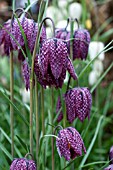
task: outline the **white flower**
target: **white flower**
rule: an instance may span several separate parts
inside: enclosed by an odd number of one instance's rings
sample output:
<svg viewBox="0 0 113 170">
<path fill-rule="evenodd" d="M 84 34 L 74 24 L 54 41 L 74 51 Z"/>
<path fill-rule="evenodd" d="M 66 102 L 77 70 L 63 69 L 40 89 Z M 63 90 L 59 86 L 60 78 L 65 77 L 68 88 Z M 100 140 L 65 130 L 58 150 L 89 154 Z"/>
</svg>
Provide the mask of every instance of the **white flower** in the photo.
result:
<svg viewBox="0 0 113 170">
<path fill-rule="evenodd" d="M 82 7 L 80 3 L 75 2 L 75 3 L 70 4 L 69 7 L 69 16 L 74 19 L 77 18 L 79 20 L 81 17 L 82 11 Z"/>
<path fill-rule="evenodd" d="M 63 16 L 62 17 L 61 12 L 59 12 L 58 8 L 57 8 L 53 6 L 49 6 L 47 9 L 46 13 L 46 17 L 49 17 L 53 19 L 55 23 L 59 20 L 62 20 Z M 46 21 L 48 25 L 51 25 L 51 21 L 47 20 Z"/>
<path fill-rule="evenodd" d="M 30 91 L 28 89 L 28 91 L 24 88 L 25 89 L 20 89 L 20 95 L 21 93 L 23 103 L 29 103 L 30 101 Z"/>
<path fill-rule="evenodd" d="M 99 76 L 97 71 L 94 70 L 90 72 L 89 75 L 89 83 L 91 86 L 95 84 L 98 79 Z"/>
<path fill-rule="evenodd" d="M 59 0 L 58 2 L 58 6 L 61 8 L 65 9 L 67 7 L 68 3 L 66 0 Z"/>
<path fill-rule="evenodd" d="M 103 50 L 104 46 L 105 45 L 101 42 L 93 41 L 95 42 L 90 42 L 89 47 L 89 55 L 91 60 L 95 58 L 97 55 L 98 53 L 99 55 L 99 51 L 100 52 Z M 99 59 L 103 61 L 105 57 L 105 53 L 104 52 L 102 53 L 98 56 Z"/>
<path fill-rule="evenodd" d="M 97 71 L 98 75 L 100 76 L 102 74 L 104 67 L 103 69 L 103 64 L 101 60 L 98 59 L 94 61 L 93 70 Z"/>
</svg>

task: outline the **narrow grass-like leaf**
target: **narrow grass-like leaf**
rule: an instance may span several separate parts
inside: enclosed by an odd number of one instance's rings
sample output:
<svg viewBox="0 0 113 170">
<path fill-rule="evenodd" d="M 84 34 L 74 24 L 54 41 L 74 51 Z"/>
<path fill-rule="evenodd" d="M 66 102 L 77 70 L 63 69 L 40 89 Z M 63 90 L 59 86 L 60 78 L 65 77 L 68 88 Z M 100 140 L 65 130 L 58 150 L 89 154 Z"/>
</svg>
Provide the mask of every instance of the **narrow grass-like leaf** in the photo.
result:
<svg viewBox="0 0 113 170">
<path fill-rule="evenodd" d="M 100 83 L 102 80 L 110 70 L 113 66 L 113 62 L 112 62 L 105 72 L 103 74 L 98 80 L 94 86 L 92 87 L 91 92 L 92 94 L 93 92 Z"/>
<path fill-rule="evenodd" d="M 103 33 L 99 38 L 100 41 L 105 41 L 110 38 L 111 35 L 112 37 L 113 33 L 113 28 Z"/>
<path fill-rule="evenodd" d="M 31 65 L 31 57 L 32 59 L 30 49 L 28 47 L 27 39 L 21 24 L 20 23 L 20 22 L 16 14 L 14 12 L 14 15 L 17 20 L 18 24 L 20 28 L 20 30 L 22 34 L 24 41 L 27 54 L 27 56 L 29 61 L 30 67 Z"/>
<path fill-rule="evenodd" d="M 19 141 L 21 145 L 25 150 L 26 152 L 30 152 L 28 151 L 28 147 L 27 144 L 22 140 L 24 139 L 21 139 L 17 134 L 16 136 Z"/>
<path fill-rule="evenodd" d="M 101 116 L 98 122 L 96 130 L 93 138 L 90 144 L 86 154 L 83 159 L 79 167 L 80 170 L 81 170 L 81 166 L 82 168 L 87 159 L 94 145 L 96 139 L 99 131 L 100 129 L 101 123 L 103 119 L 103 116 Z"/>
<path fill-rule="evenodd" d="M 37 1 L 34 1 L 31 3 L 30 4 L 25 10 L 25 12 L 28 12 L 31 7 L 36 4 L 39 0 L 35 0 Z"/>
<path fill-rule="evenodd" d="M 9 137 L 1 127 L 0 126 L 0 130 L 1 132 L 8 141 L 11 145 L 11 139 Z M 19 157 L 23 157 L 22 156 L 18 148 L 14 145 L 14 148 L 16 152 Z"/>
<path fill-rule="evenodd" d="M 11 101 L 5 93 L 0 90 L 0 94 L 1 92 L 2 96 L 4 96 L 4 97 L 8 102 L 9 103 L 13 106 L 15 110 L 22 119 L 26 124 L 28 127 L 29 125 L 29 124 L 27 120 L 25 118 L 20 112 L 18 108 L 14 105 L 15 104 L 11 102 Z"/>
<path fill-rule="evenodd" d="M 4 146 L 1 142 L 0 145 L 1 150 L 7 155 L 7 156 L 12 162 L 13 158 L 11 154 L 9 152 Z"/>
<path fill-rule="evenodd" d="M 112 47 L 109 47 L 113 43 L 113 40 L 110 43 L 105 46 L 102 51 L 98 53 L 94 59 L 93 59 L 86 65 L 85 68 L 81 71 L 81 73 L 79 74 L 78 79 L 80 79 L 86 71 L 95 60 L 103 51 L 104 53 L 110 50 L 113 49 L 113 46 Z M 109 47 L 109 48 L 108 48 Z"/>
<path fill-rule="evenodd" d="M 94 162 L 86 164 L 85 165 L 80 168 L 82 168 L 90 166 L 100 164 L 104 164 L 109 162 L 107 161 L 97 161 L 99 162 Z"/>
<path fill-rule="evenodd" d="M 14 12 L 15 10 L 15 0 L 13 0 L 12 3 L 12 8 Z"/>
</svg>

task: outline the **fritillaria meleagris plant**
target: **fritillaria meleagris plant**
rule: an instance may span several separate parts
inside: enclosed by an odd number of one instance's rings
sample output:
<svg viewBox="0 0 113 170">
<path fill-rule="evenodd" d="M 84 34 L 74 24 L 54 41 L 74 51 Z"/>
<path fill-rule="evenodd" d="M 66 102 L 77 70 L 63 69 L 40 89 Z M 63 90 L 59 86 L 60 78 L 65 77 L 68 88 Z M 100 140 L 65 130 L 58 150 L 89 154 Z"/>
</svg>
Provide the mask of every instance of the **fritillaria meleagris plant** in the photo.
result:
<svg viewBox="0 0 113 170">
<path fill-rule="evenodd" d="M 29 155 L 33 156 L 30 154 L 25 154 L 27 155 L 23 158 L 15 158 L 11 164 L 10 169 L 11 170 L 36 170 L 36 164 L 34 160 L 33 159 L 33 158 L 30 160 L 26 158 L 28 155 Z"/>
<path fill-rule="evenodd" d="M 66 110 L 67 120 L 68 120 L 70 124 L 71 123 L 78 117 L 82 123 L 88 116 L 88 120 L 90 118 L 90 114 L 92 102 L 92 97 L 90 92 L 88 88 L 84 87 L 77 87 L 69 90 L 68 90 L 64 96 L 64 98 L 66 106 Z M 60 112 L 61 107 L 62 107 L 61 104 L 60 96 L 57 101 L 57 107 L 56 112 L 57 114 L 60 111 L 58 118 L 57 121 L 60 122 L 63 118 L 63 114 L 61 110 Z"/>
<path fill-rule="evenodd" d="M 74 42 L 72 43 L 73 45 L 72 52 L 73 50 L 72 55 L 73 55 L 72 58 L 73 60 L 78 59 L 80 59 L 85 60 L 87 56 L 88 52 L 89 45 L 90 41 L 90 35 L 88 31 L 88 30 L 80 28 L 79 29 L 79 25 L 77 19 L 74 20 L 76 20 L 78 25 L 78 29 L 74 31 L 72 40 L 70 40 L 71 36 L 71 32 L 69 31 L 67 31 L 67 25 L 66 28 L 62 29 L 58 28 L 60 29 L 56 29 L 55 33 L 55 37 L 60 39 L 67 40 L 68 51 L 70 55 L 70 41 Z M 68 26 L 69 20 L 68 18 L 67 24 Z"/>
<path fill-rule="evenodd" d="M 83 149 L 84 153 L 86 153 L 86 149 L 84 145 L 83 141 L 79 133 L 75 128 L 71 127 L 67 127 L 67 128 L 59 130 L 58 134 L 58 138 L 56 140 L 56 146 L 60 157 L 62 157 L 62 156 L 68 161 L 70 161 L 70 159 L 73 159 L 77 157 L 77 156 L 81 156 L 82 155 L 82 151 Z"/>
<path fill-rule="evenodd" d="M 61 88 L 63 84 L 66 75 L 66 71 L 67 69 L 71 76 L 75 81 L 77 78 L 77 76 L 75 72 L 74 67 L 71 61 L 68 56 L 68 53 L 67 44 L 60 39 L 58 39 L 53 36 L 53 38 L 47 39 L 41 44 L 41 49 L 40 47 L 39 55 L 36 56 L 34 64 L 34 70 L 37 77 L 37 79 L 39 82 L 43 87 L 50 86 L 50 87 L 52 86 L 56 88 Z M 53 24 L 53 28 L 54 30 L 54 25 L 53 21 L 49 18 L 52 22 Z"/>
</svg>

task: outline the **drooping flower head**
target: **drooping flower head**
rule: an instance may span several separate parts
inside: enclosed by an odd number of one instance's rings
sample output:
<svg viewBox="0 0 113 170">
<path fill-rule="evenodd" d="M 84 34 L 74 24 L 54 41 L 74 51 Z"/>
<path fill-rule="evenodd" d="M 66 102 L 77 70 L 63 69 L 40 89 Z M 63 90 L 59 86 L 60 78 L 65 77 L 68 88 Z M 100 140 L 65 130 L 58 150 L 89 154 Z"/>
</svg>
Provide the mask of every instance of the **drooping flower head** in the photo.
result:
<svg viewBox="0 0 113 170">
<path fill-rule="evenodd" d="M 11 42 L 14 50 L 19 50 L 18 57 L 20 59 L 23 61 L 25 59 L 21 50 L 18 44 L 20 44 L 20 45 L 26 54 L 25 40 L 24 42 L 24 40 L 20 26 L 20 24 L 22 28 L 26 37 L 28 47 L 31 53 L 33 53 L 34 48 L 37 34 L 38 30 L 38 24 L 34 22 L 34 20 L 33 19 L 29 19 L 24 16 L 19 18 L 18 17 L 18 21 L 15 17 L 15 19 L 13 19 L 12 24 L 12 28 L 11 32 L 14 37 L 16 40 L 16 41 L 12 38 L 11 37 Z M 44 27 L 42 27 L 42 30 L 40 38 L 40 42 L 41 44 L 46 37 L 46 32 Z"/>
<path fill-rule="evenodd" d="M 78 21 L 79 20 L 75 19 L 76 20 L 78 25 L 78 29 L 76 30 L 74 30 L 73 39 L 73 60 L 78 59 L 80 59 L 85 60 L 87 56 L 88 52 L 89 45 L 90 41 L 90 36 L 89 32 L 85 29 L 80 29 L 79 26 Z M 55 37 L 59 39 L 66 40 L 68 48 L 68 52 L 70 55 L 70 44 L 71 32 L 66 30 L 67 27 L 63 29 L 58 28 L 60 29 L 56 29 L 55 33 Z M 71 23 L 71 20 L 70 21 Z M 72 21 L 73 23 L 73 20 Z M 67 24 L 68 26 L 68 23 Z"/>
<path fill-rule="evenodd" d="M 14 159 L 10 167 L 10 170 L 36 170 L 36 165 L 34 160 L 29 160 L 25 158 L 17 158 L 15 159 Z"/>
<path fill-rule="evenodd" d="M 61 88 L 63 84 L 66 74 L 66 70 L 68 70 L 70 74 L 73 78 L 75 80 L 77 79 L 77 75 L 76 74 L 73 66 L 71 61 L 68 57 L 67 48 L 66 44 L 61 40 L 54 38 L 50 38 L 52 39 L 48 39 L 43 42 L 41 47 L 40 49 L 40 53 L 36 60 L 35 61 L 35 72 L 37 76 L 37 78 L 39 82 L 41 81 L 40 78 L 47 81 L 45 82 L 48 83 L 44 85 L 46 85 L 53 86 L 57 88 L 59 87 Z M 39 73 L 38 72 L 38 70 L 40 70 Z M 41 73 L 40 75 L 37 74 Z"/>
<path fill-rule="evenodd" d="M 90 36 L 89 32 L 85 29 L 79 29 L 75 31 L 74 34 L 73 39 L 74 37 L 73 44 L 73 60 L 78 59 L 76 58 L 80 59 L 85 60 L 87 56 L 88 52 L 88 49 L 90 41 Z M 70 48 L 70 43 L 68 43 L 69 45 Z"/>
<path fill-rule="evenodd" d="M 11 19 L 8 20 L 8 21 L 4 23 L 3 27 L 0 31 L 0 47 L 3 43 L 4 49 L 4 54 L 9 55 L 11 50 L 12 50 L 12 46 L 9 33 L 11 32 Z"/>
<path fill-rule="evenodd" d="M 90 118 L 90 113 L 92 102 L 92 97 L 88 88 L 82 87 L 84 88 L 77 87 L 79 88 L 75 88 L 67 91 L 67 93 L 65 95 L 66 108 L 67 114 L 67 119 L 71 124 L 74 120 L 74 119 L 78 117 L 78 118 L 83 122 L 86 117 Z"/>
<path fill-rule="evenodd" d="M 79 133 L 75 128 L 69 127 L 65 129 L 59 131 L 58 136 L 58 138 L 56 140 L 56 144 L 59 155 L 61 158 L 62 156 L 68 161 L 70 161 L 70 159 L 73 159 L 77 157 L 77 156 L 81 156 L 82 154 L 82 150 L 83 150 L 85 154 L 86 152 L 86 150 L 82 139 Z"/>
</svg>

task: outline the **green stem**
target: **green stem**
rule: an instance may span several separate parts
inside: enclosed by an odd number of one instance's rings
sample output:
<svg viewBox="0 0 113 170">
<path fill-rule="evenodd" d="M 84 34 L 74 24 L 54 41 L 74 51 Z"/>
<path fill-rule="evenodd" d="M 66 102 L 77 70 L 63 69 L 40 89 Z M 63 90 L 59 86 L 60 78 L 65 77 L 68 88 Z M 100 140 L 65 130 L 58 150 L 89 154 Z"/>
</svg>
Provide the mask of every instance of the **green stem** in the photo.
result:
<svg viewBox="0 0 113 170">
<path fill-rule="evenodd" d="M 54 113 L 54 108 L 53 110 L 54 106 L 54 92 L 52 87 L 51 94 L 52 92 L 51 97 L 51 108 L 52 106 L 51 112 L 52 116 L 52 120 L 51 124 L 53 125 Z M 54 138 L 52 138 L 52 170 L 54 170 Z M 52 128 L 52 135 L 53 133 L 53 126 Z"/>
<path fill-rule="evenodd" d="M 35 113 L 36 111 L 35 115 L 36 113 L 36 154 L 37 166 L 37 170 L 39 169 L 39 161 L 38 157 L 39 149 L 39 121 L 38 108 L 39 104 L 38 106 L 38 85 L 37 80 L 35 75 L 35 83 L 36 81 L 35 88 L 35 100 L 36 106 L 35 104 L 36 109 Z"/>
<path fill-rule="evenodd" d="M 42 86 L 41 89 L 41 103 L 42 115 L 41 113 L 42 117 L 42 136 L 44 136 L 45 132 L 44 118 L 44 90 Z"/>
<path fill-rule="evenodd" d="M 42 137 L 44 137 L 45 133 L 45 127 L 44 114 L 44 90 L 42 86 L 41 88 L 41 109 L 42 123 Z M 42 169 L 44 170 L 45 168 L 45 146 L 43 149 L 43 156 L 42 160 L 43 158 L 43 162 Z"/>
<path fill-rule="evenodd" d="M 13 104 L 14 98 L 14 85 L 13 70 L 13 53 L 11 50 L 10 55 L 10 99 Z M 14 112 L 13 107 L 10 103 L 10 114 L 11 128 L 10 126 L 11 130 L 11 152 L 13 158 L 14 156 Z"/>
</svg>

